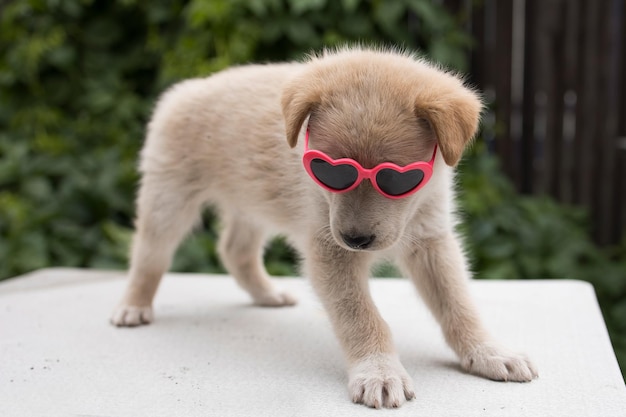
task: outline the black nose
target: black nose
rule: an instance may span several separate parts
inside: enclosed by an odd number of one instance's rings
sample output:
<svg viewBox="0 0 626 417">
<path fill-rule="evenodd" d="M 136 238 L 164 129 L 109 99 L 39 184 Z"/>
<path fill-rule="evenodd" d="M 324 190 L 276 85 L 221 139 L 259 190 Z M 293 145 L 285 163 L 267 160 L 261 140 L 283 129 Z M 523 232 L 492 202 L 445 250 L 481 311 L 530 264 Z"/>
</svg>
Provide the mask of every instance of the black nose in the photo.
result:
<svg viewBox="0 0 626 417">
<path fill-rule="evenodd" d="M 376 237 L 375 235 L 354 235 L 342 234 L 341 236 L 344 242 L 350 247 L 354 249 L 365 249 L 372 244 Z"/>
</svg>

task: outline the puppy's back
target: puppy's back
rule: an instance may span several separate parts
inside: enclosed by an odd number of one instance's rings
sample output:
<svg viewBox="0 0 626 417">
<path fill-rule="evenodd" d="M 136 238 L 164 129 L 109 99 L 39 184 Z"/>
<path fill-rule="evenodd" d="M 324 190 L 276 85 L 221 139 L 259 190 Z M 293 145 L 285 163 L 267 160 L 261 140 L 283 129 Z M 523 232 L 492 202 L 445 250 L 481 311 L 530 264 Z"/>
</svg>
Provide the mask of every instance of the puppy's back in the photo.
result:
<svg viewBox="0 0 626 417">
<path fill-rule="evenodd" d="M 173 177 L 180 186 L 191 187 L 206 195 L 208 201 L 230 210 L 245 206 L 255 207 L 252 211 L 269 213 L 273 217 L 277 216 L 276 207 L 281 207 L 277 193 L 286 199 L 282 207 L 292 206 L 307 179 L 301 166 L 298 150 L 290 148 L 286 142 L 284 124 L 280 104 L 282 85 L 298 71 L 302 64 L 250 65 L 232 68 L 205 78 L 191 79 L 176 84 L 163 94 L 156 107 L 149 125 L 145 144 L 141 155 L 140 170 L 144 175 L 161 176 L 169 183 Z M 286 222 L 285 216 L 278 216 L 277 223 Z"/>
<path fill-rule="evenodd" d="M 170 137 L 179 137 L 179 140 L 204 134 L 215 133 L 228 131 L 229 135 L 241 130 L 246 131 L 257 122 L 265 120 L 280 123 L 282 118 L 280 111 L 280 94 L 283 83 L 297 70 L 299 64 L 281 64 L 277 65 L 250 65 L 232 68 L 204 78 L 189 79 L 174 85 L 160 97 L 149 126 L 148 141 L 154 136 L 164 135 Z"/>
</svg>

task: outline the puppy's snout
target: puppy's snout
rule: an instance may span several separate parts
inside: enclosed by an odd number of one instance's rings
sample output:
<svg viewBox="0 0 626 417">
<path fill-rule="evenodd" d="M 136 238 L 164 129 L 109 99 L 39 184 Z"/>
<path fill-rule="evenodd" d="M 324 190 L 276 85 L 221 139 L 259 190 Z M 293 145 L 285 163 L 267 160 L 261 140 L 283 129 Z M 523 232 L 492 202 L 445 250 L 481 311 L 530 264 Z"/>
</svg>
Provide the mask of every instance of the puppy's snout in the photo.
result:
<svg viewBox="0 0 626 417">
<path fill-rule="evenodd" d="M 365 249 L 372 245 L 376 237 L 375 235 L 353 235 L 341 233 L 341 237 L 345 244 L 354 249 Z"/>
</svg>

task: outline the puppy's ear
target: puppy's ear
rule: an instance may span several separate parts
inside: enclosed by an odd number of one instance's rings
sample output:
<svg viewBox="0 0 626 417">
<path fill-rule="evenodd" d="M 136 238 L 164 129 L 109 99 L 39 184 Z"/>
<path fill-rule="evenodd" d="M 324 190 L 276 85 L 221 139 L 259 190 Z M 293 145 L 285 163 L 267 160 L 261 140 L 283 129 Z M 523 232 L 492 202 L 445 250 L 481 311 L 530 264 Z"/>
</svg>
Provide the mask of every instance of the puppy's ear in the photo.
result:
<svg viewBox="0 0 626 417">
<path fill-rule="evenodd" d="M 298 136 L 305 119 L 320 101 L 321 94 L 320 90 L 316 86 L 314 80 L 310 77 L 298 76 L 286 83 L 283 89 L 281 101 L 283 116 L 284 116 L 287 142 L 292 148 L 296 146 L 298 140 Z"/>
<path fill-rule="evenodd" d="M 416 102 L 415 110 L 418 117 L 424 117 L 430 122 L 435 133 L 440 150 L 447 165 L 454 166 L 459 162 L 465 148 L 475 135 L 479 124 L 480 115 L 483 106 L 480 97 L 473 91 L 464 87 L 460 87 L 450 91 L 443 92 L 435 97 L 419 97 Z"/>
</svg>

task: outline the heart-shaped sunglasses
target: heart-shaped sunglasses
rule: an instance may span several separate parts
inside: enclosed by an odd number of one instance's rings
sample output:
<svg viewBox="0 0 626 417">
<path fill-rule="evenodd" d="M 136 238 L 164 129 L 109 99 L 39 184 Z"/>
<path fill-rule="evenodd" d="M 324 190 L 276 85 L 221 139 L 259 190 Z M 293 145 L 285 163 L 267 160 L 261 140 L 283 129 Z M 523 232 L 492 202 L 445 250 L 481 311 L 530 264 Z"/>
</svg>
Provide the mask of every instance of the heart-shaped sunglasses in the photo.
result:
<svg viewBox="0 0 626 417">
<path fill-rule="evenodd" d="M 384 162 L 371 169 L 364 168 L 356 161 L 349 158 L 333 159 L 321 151 L 309 149 L 309 132 L 307 128 L 305 140 L 305 151 L 303 157 L 303 163 L 307 172 L 315 182 L 326 190 L 337 193 L 342 193 L 350 191 L 357 187 L 365 179 L 369 179 L 375 189 L 384 196 L 391 199 L 397 199 L 406 197 L 416 192 L 427 184 L 433 173 L 433 166 L 438 146 L 435 146 L 431 160 L 427 162 L 423 161 L 418 161 L 402 167 L 390 162 Z"/>
</svg>

